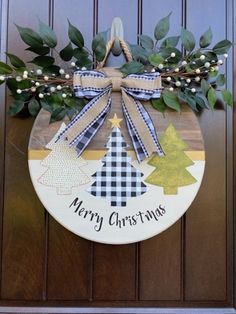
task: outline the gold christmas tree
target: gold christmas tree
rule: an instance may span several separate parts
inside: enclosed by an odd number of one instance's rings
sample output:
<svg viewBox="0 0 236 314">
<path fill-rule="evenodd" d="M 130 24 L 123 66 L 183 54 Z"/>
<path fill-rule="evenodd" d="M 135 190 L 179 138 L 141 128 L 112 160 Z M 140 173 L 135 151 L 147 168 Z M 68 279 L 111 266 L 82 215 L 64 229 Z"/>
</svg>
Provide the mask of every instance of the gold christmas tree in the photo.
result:
<svg viewBox="0 0 236 314">
<path fill-rule="evenodd" d="M 162 157 L 155 155 L 149 160 L 148 164 L 153 166 L 157 168 L 148 176 L 148 178 L 144 181 L 154 185 L 163 187 L 164 191 L 164 194 L 168 194 L 173 195 L 178 193 L 178 187 L 189 185 L 194 183 L 197 181 L 185 168 L 194 164 L 194 162 L 183 152 L 187 147 L 187 145 L 180 137 L 172 124 L 170 124 L 163 135 L 160 138 L 160 142 L 164 150 L 166 155 Z"/>
</svg>

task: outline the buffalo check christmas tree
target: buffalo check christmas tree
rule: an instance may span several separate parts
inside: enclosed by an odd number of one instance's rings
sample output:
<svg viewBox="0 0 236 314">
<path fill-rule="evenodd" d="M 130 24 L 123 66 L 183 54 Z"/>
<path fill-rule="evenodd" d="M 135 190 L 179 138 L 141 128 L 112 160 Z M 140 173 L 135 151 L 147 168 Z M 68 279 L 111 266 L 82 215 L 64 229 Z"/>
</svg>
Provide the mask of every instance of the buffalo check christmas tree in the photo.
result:
<svg viewBox="0 0 236 314">
<path fill-rule="evenodd" d="M 147 191 L 147 186 L 142 181 L 143 174 L 131 165 L 132 159 L 124 149 L 127 145 L 123 137 L 119 128 L 122 119 L 118 119 L 115 113 L 114 119 L 110 119 L 112 126 L 112 130 L 105 148 L 109 149 L 106 155 L 100 160 L 104 163 L 102 168 L 93 175 L 95 181 L 87 191 L 96 197 L 102 197 L 110 200 L 110 205 L 113 206 L 126 207 L 127 199 L 131 197 L 137 197 L 143 194 Z"/>
</svg>

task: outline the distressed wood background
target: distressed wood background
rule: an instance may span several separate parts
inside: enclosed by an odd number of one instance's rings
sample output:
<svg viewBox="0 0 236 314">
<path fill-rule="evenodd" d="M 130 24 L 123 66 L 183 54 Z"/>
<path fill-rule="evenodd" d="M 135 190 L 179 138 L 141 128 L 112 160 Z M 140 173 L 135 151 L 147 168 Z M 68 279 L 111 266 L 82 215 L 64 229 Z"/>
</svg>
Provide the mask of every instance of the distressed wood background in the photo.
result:
<svg viewBox="0 0 236 314">
<path fill-rule="evenodd" d="M 183 218 L 162 234 L 140 243 L 120 246 L 105 245 L 89 242 L 74 235 L 62 227 L 45 212 L 34 191 L 29 176 L 27 164 L 27 147 L 33 119 L 20 117 L 12 118 L 7 116 L 6 111 L 9 104 L 9 97 L 5 97 L 5 89 L 1 86 L 0 123 L 0 212 L 2 218 L 0 226 L 0 306 L 37 306 L 142 307 L 234 307 L 234 293 L 233 286 L 235 276 L 233 272 L 234 258 L 233 244 L 233 184 L 234 180 L 233 165 L 233 138 L 234 128 L 232 111 L 219 109 L 214 112 L 203 112 L 198 118 L 204 135 L 207 163 L 203 184 L 196 200 Z M 29 60 L 31 55 L 23 51 L 25 47 L 18 35 L 14 24 L 36 28 L 39 18 L 53 27 L 58 35 L 61 49 L 66 44 L 67 18 L 80 29 L 84 35 L 88 47 L 95 32 L 109 29 L 113 16 L 121 16 L 125 30 L 125 39 L 129 42 L 135 43 L 137 32 L 152 35 L 156 22 L 172 10 L 170 34 L 179 35 L 181 23 L 196 34 L 197 38 L 211 25 L 214 35 L 214 43 L 226 37 L 232 40 L 234 35 L 234 0 L 56 0 L 1 0 L 1 43 L 2 61 L 6 50 Z M 229 88 L 233 88 L 233 55 L 228 60 L 226 67 Z M 122 58 L 109 58 L 109 65 L 122 62 Z"/>
</svg>

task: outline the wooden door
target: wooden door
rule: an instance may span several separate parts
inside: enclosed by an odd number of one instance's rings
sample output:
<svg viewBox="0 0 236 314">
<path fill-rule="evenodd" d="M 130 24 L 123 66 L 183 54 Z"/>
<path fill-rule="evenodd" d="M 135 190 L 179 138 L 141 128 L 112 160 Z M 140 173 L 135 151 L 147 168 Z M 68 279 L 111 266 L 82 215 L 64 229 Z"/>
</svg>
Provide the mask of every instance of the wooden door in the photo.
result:
<svg viewBox="0 0 236 314">
<path fill-rule="evenodd" d="M 205 111 L 198 116 L 204 137 L 207 161 L 204 179 L 200 192 L 185 216 L 173 226 L 158 236 L 140 243 L 120 246 L 104 245 L 90 242 L 76 236 L 62 227 L 45 212 L 33 189 L 29 176 L 27 165 L 27 146 L 33 119 L 22 117 L 10 118 L 6 113 L 9 103 L 9 98 L 5 96 L 5 89 L 1 86 L 0 125 L 0 205 L 2 221 L 0 235 L 1 250 L 0 297 L 0 313 L 28 312 L 30 307 L 35 306 L 34 311 L 47 312 L 51 306 L 59 308 L 66 313 L 87 312 L 93 313 L 96 307 L 135 308 L 134 312 L 140 312 L 138 308 L 154 307 L 156 313 L 165 313 L 157 308 L 179 307 L 216 308 L 234 308 L 234 287 L 233 195 L 234 182 L 233 161 L 233 139 L 234 127 L 232 110 L 218 109 L 214 112 Z M 96 32 L 109 28 L 113 17 L 120 16 L 123 20 L 125 31 L 125 40 L 135 43 L 137 33 L 152 34 L 156 22 L 172 10 L 171 34 L 175 35 L 179 34 L 181 24 L 193 31 L 198 37 L 211 25 L 214 35 L 214 42 L 227 37 L 233 41 L 234 25 L 234 0 L 58 0 L 2 0 L 1 47 L 1 52 L 10 51 L 30 61 L 30 54 L 24 52 L 25 46 L 19 38 L 14 24 L 36 28 L 38 17 L 53 27 L 58 35 L 61 47 L 66 45 L 67 18 L 80 28 L 86 39 L 87 45 L 91 44 L 91 39 Z M 226 65 L 229 89 L 233 87 L 233 58 L 231 54 Z M 218 313 L 232 313 L 227 311 L 222 309 Z M 110 59 L 110 65 L 118 60 Z M 105 309 L 96 310 L 104 314 Z M 67 307 L 77 307 L 73 311 Z M 12 307 L 26 307 L 21 309 Z"/>
</svg>

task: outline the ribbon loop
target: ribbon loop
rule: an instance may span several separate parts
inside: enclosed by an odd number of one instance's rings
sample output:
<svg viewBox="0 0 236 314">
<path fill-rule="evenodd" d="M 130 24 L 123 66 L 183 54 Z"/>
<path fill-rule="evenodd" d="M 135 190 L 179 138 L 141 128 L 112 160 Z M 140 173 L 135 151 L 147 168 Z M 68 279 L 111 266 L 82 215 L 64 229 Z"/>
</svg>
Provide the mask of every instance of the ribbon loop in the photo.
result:
<svg viewBox="0 0 236 314">
<path fill-rule="evenodd" d="M 103 123 L 111 106 L 111 91 L 122 91 L 122 106 L 128 129 L 139 162 L 150 156 L 154 152 L 161 156 L 165 154 L 163 151 L 157 137 L 156 131 L 150 116 L 139 100 L 149 100 L 152 98 L 159 98 L 161 90 L 161 80 L 158 73 L 148 73 L 140 75 L 133 74 L 123 78 L 118 74 L 108 78 L 104 73 L 92 70 L 90 71 L 75 71 L 73 80 L 75 96 L 80 97 L 84 97 L 92 99 L 75 117 L 58 137 L 57 141 L 67 138 L 71 146 L 76 147 L 79 157 Z"/>
</svg>

